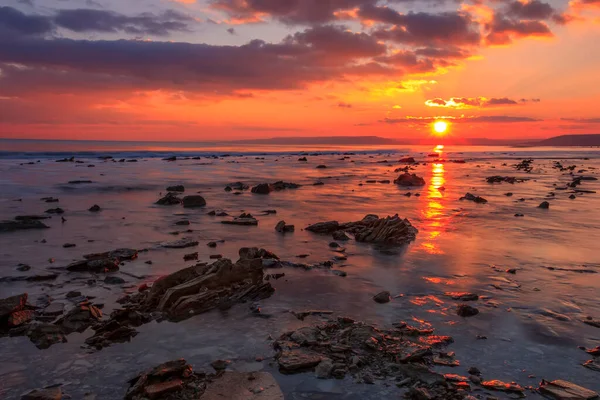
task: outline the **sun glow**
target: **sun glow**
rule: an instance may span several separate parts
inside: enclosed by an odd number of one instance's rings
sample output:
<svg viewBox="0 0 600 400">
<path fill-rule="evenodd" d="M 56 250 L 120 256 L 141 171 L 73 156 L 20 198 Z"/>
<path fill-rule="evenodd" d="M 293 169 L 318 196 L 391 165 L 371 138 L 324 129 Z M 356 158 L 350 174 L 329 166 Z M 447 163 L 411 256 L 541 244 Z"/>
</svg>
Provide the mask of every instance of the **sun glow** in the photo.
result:
<svg viewBox="0 0 600 400">
<path fill-rule="evenodd" d="M 433 129 L 436 134 L 441 135 L 445 134 L 448 130 L 449 126 L 448 122 L 441 120 L 440 120 L 433 123 Z"/>
</svg>

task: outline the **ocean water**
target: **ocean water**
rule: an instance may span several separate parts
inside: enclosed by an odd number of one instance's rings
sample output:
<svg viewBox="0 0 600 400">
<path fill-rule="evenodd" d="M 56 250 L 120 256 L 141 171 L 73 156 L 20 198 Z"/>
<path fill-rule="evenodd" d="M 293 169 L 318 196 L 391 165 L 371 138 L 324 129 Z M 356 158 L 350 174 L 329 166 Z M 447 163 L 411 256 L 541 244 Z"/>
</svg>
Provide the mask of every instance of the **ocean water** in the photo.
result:
<svg viewBox="0 0 600 400">
<path fill-rule="evenodd" d="M 137 328 L 141 332 L 129 343 L 117 344 L 92 354 L 80 347 L 91 332 L 68 335 L 68 342 L 40 351 L 24 337 L 0 338 L 0 397 L 11 399 L 28 389 L 61 382 L 74 399 L 93 392 L 103 399 L 121 398 L 127 386 L 126 380 L 147 367 L 182 356 L 198 370 L 208 370 L 213 359 L 232 359 L 232 369 L 272 371 L 288 398 L 393 399 L 402 393 L 393 384 L 357 385 L 350 380 L 316 380 L 311 373 L 289 376 L 279 374 L 268 357 L 274 355 L 267 338 L 321 320 L 318 316 L 299 321 L 288 312 L 320 308 L 385 327 L 399 321 L 432 325 L 438 334 L 454 336 L 455 343 L 450 346 L 462 366 L 437 370 L 465 375 L 469 366 L 479 367 L 485 379 L 497 379 L 535 386 L 542 379 L 563 379 L 599 391 L 599 373 L 580 366 L 590 357 L 577 346 L 594 347 L 600 345 L 600 330 L 582 323 L 588 315 L 600 319 L 600 274 L 566 271 L 574 268 L 600 272 L 600 201 L 597 193 L 576 193 L 576 199 L 569 199 L 572 190 L 561 190 L 573 177 L 552 167 L 554 161 L 576 166 L 575 175 L 600 176 L 600 151 L 594 148 L 562 148 L 452 147 L 437 149 L 439 157 L 427 157 L 435 148 L 414 146 L 308 147 L 104 143 L 74 142 L 27 142 L 2 140 L 0 146 L 0 220 L 57 207 L 65 209 L 63 224 L 58 216 L 46 221 L 51 229 L 0 234 L 0 276 L 23 275 L 15 270 L 18 263 L 31 264 L 33 273 L 70 263 L 85 254 L 127 247 L 150 249 L 121 270 L 141 278 L 120 274 L 128 283 L 137 285 L 191 264 L 183 261 L 183 255 L 198 250 L 202 262 L 215 252 L 235 260 L 240 247 L 257 246 L 273 251 L 282 259 L 310 263 L 333 259 L 329 238 L 302 230 L 309 224 L 326 220 L 356 221 L 368 214 L 401 215 L 420 230 L 414 243 L 386 252 L 366 243 L 344 242 L 348 259 L 334 266 L 348 273 L 344 278 L 327 271 L 284 270 L 285 278 L 272 282 L 277 292 L 259 304 L 271 319 L 254 318 L 247 305 L 240 304 L 227 311 L 214 311 L 177 323 L 153 323 Z M 27 291 L 32 300 L 45 293 L 62 302 L 67 291 L 78 290 L 104 304 L 108 315 L 125 289 L 101 284 L 101 277 L 64 272 L 52 283 L 0 283 L 0 298 Z M 201 193 L 207 201 L 206 208 L 193 211 L 153 204 L 171 184 L 184 184 L 187 194 Z M 228 183 L 241 181 L 251 185 L 279 180 L 300 183 L 303 187 L 262 196 L 245 192 L 238 196 L 223 190 Z M 417 189 L 366 181 L 388 179 L 393 181 L 402 156 L 412 156 L 421 162 L 414 170 L 427 184 Z M 464 320 L 455 314 L 456 303 L 442 294 L 451 291 L 474 291 L 485 298 L 475 303 L 481 314 Z M 233 215 L 249 211 L 260 220 L 258 227 L 225 226 L 206 212 L 220 208 Z M 185 236 L 201 241 L 195 249 L 165 250 L 158 244 Z M 494 174 L 528 179 L 521 183 L 488 184 L 485 178 Z M 193 232 L 172 236 L 177 219 L 190 219 Z M 371 297 L 384 289 L 398 297 L 386 305 L 376 304 Z M 273 230 L 280 219 L 296 226 L 296 232 L 282 236 Z M 513 165 L 526 158 L 534 158 L 532 173 L 514 170 Z M 487 198 L 487 205 L 458 200 L 468 192 Z M 600 181 L 585 181 L 578 189 L 600 191 Z M 84 163 L 56 163 L 55 159 L 73 156 Z M 103 161 L 97 157 L 106 155 L 138 162 Z M 207 248 L 205 241 L 224 240 L 216 249 Z M 40 197 L 59 197 L 59 203 L 44 203 Z M 98 214 L 86 211 L 95 203 L 103 209 Z M 548 211 L 536 207 L 543 201 L 551 202 Z M 277 215 L 259 215 L 266 209 L 277 209 Z M 174 163 L 161 159 L 174 154 L 180 159 Z M 73 180 L 92 180 L 90 184 L 68 184 Z M 298 162 L 299 154 L 307 154 L 308 162 Z M 296 259 L 298 254 L 310 254 L 307 260 Z M 63 243 L 75 243 L 77 247 L 63 248 Z M 255 362 L 256 356 L 267 357 L 264 362 Z M 504 271 L 516 267 L 515 275 Z M 97 285 L 87 282 L 98 277 Z"/>
</svg>

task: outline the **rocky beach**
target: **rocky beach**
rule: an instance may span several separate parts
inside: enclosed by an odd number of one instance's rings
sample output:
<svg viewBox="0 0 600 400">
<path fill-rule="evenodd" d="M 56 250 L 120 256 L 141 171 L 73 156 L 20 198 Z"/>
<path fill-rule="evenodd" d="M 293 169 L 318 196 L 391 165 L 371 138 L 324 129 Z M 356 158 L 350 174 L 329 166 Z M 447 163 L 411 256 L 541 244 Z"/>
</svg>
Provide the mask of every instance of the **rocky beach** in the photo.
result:
<svg viewBox="0 0 600 400">
<path fill-rule="evenodd" d="M 268 148 L 242 146 L 238 148 L 135 151 L 85 149 L 59 153 L 0 152 L 0 249 L 0 399 L 369 399 L 402 398 L 422 400 L 545 398 L 561 400 L 592 400 L 600 394 L 600 212 L 600 152 L 594 148 L 426 147 Z"/>
</svg>

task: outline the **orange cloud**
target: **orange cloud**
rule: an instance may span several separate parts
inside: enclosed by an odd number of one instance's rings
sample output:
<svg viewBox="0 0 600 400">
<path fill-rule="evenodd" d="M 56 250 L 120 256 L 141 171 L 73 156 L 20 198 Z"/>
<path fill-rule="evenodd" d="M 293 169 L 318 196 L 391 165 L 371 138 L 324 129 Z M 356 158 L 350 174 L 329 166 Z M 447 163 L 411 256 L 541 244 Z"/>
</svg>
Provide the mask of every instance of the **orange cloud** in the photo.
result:
<svg viewBox="0 0 600 400">
<path fill-rule="evenodd" d="M 507 98 L 494 98 L 478 97 L 474 98 L 458 97 L 454 97 L 447 100 L 437 98 L 424 101 L 426 106 L 433 107 L 439 107 L 461 109 L 492 107 L 507 106 L 518 105 L 517 101 Z"/>
</svg>

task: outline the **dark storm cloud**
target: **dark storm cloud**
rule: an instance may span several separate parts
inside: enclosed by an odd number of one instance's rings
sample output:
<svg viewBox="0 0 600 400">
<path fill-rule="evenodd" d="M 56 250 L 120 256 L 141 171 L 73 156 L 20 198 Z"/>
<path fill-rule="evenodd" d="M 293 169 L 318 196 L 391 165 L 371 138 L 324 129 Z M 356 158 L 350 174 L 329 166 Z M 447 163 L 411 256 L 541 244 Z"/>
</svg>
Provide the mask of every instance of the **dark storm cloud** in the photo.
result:
<svg viewBox="0 0 600 400">
<path fill-rule="evenodd" d="M 27 15 L 22 12 L 11 7 L 0 7 L 0 36 L 6 37 L 10 34 L 14 37 L 27 36 L 41 36 L 53 33 L 57 27 L 63 28 L 75 32 L 96 32 L 111 33 L 122 32 L 139 35 L 143 34 L 161 36 L 165 36 L 172 32 L 189 31 L 192 24 L 196 23 L 195 19 L 187 15 L 172 10 L 168 10 L 160 14 L 145 13 L 135 16 L 128 16 L 106 10 L 84 9 L 60 10 L 53 15 L 46 16 L 42 15 Z"/>
<path fill-rule="evenodd" d="M 552 17 L 556 11 L 550 4 L 537 0 L 532 0 L 527 2 L 513 1 L 508 4 L 507 10 L 507 14 L 520 19 L 531 20 L 546 20 Z"/>
<path fill-rule="evenodd" d="M 53 22 L 58 26 L 76 32 L 123 32 L 131 34 L 145 34 L 161 36 L 167 35 L 171 32 L 189 31 L 189 26 L 195 22 L 194 18 L 173 10 L 169 10 L 157 15 L 150 13 L 145 13 L 135 16 L 128 16 L 106 10 L 86 9 L 74 9 L 72 10 L 60 10 L 53 18 Z"/>
<path fill-rule="evenodd" d="M 495 45 L 508 44 L 512 42 L 514 38 L 535 37 L 551 37 L 553 35 L 549 27 L 545 22 L 534 20 L 515 20 L 509 19 L 498 14 L 496 14 L 492 22 L 486 27 L 488 31 L 486 39 L 487 44 Z"/>
</svg>

